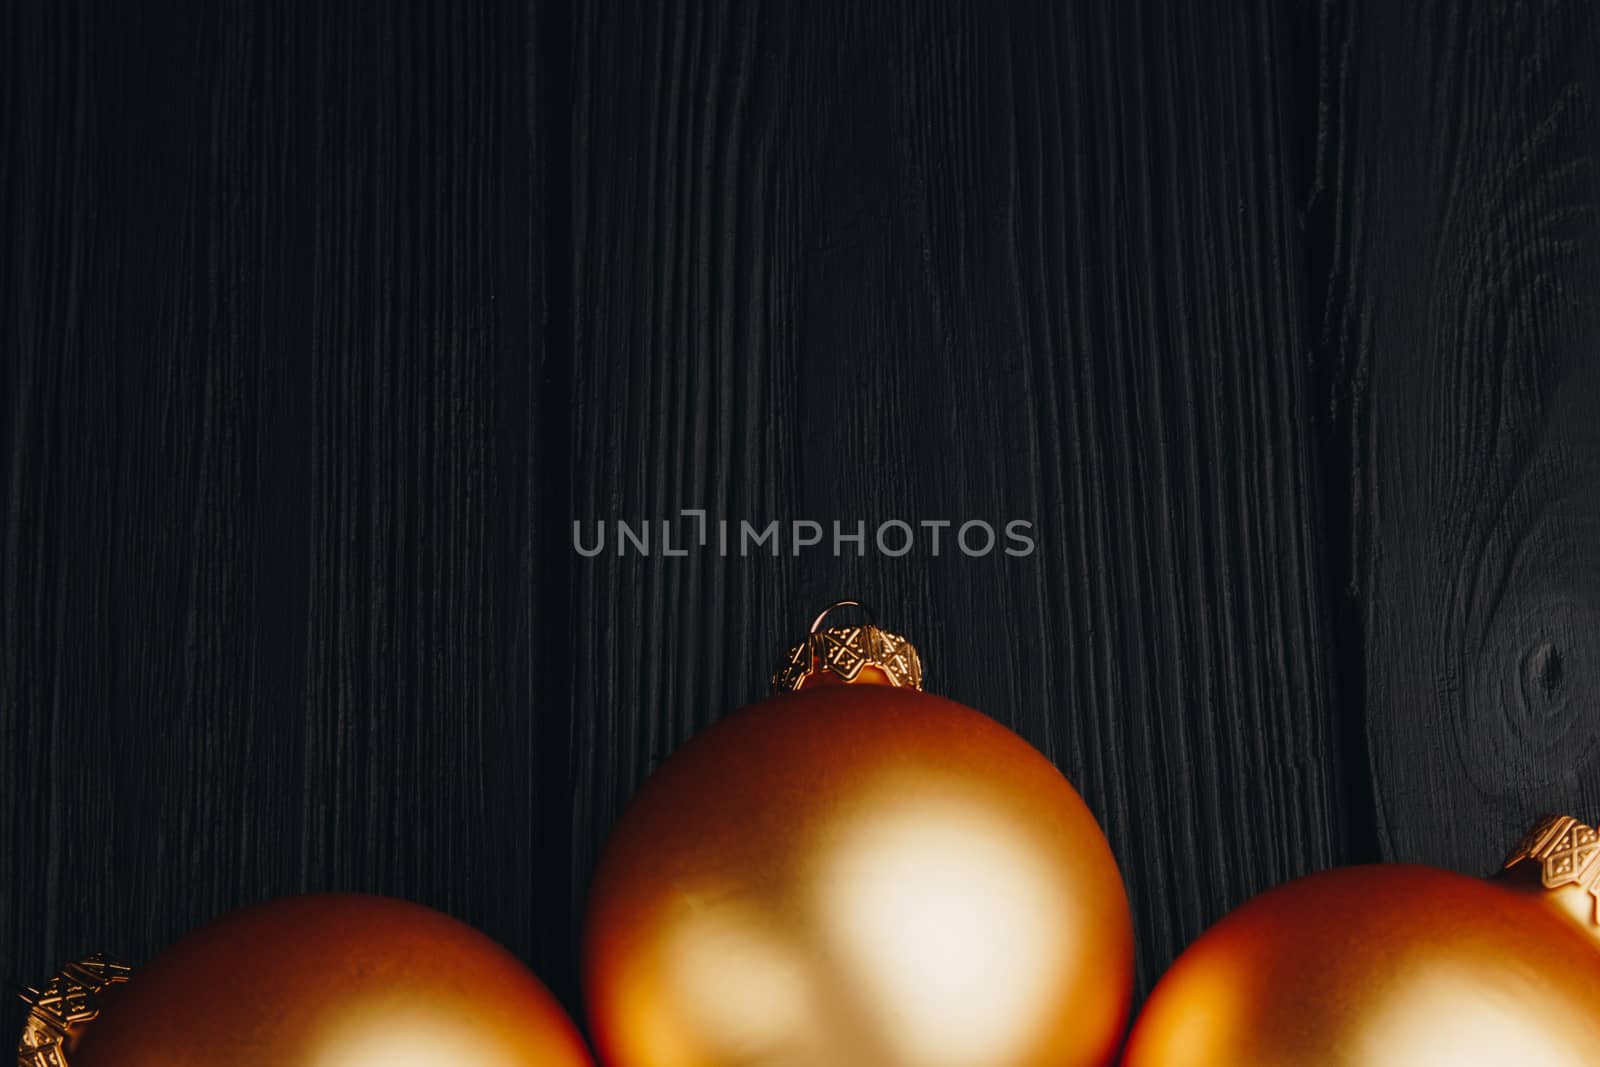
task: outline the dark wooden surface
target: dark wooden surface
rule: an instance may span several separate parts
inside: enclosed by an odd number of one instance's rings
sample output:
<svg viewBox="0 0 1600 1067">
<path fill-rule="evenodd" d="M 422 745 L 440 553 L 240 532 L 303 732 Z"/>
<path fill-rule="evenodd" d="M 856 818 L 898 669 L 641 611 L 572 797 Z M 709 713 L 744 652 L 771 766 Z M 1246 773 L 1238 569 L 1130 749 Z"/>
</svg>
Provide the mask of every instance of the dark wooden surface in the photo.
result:
<svg viewBox="0 0 1600 1067">
<path fill-rule="evenodd" d="M 1354 12 L 1333 12 L 1322 25 L 1330 50 L 1315 211 L 1326 234 L 1317 353 L 1325 380 L 1331 460 L 1346 476 L 1328 488 L 1348 503 L 1343 559 L 1332 561 L 1360 647 L 1351 665 L 1367 720 L 1367 748 L 1382 855 L 1479 871 L 1542 812 L 1557 810 L 1600 819 L 1600 237 L 1600 9 L 1584 2 L 1387 4 L 1369 0 Z"/>
<path fill-rule="evenodd" d="M 651 768 L 696 730 L 763 692 L 773 658 L 825 602 L 855 594 L 922 647 L 932 687 L 1009 723 L 1061 765 L 1103 821 L 1130 885 L 1144 986 L 1205 925 L 1265 886 L 1336 863 L 1389 857 L 1489 869 L 1532 813 L 1551 807 L 1598 819 L 1595 602 L 1600 592 L 1600 378 L 1594 365 L 1600 16 L 1578 0 L 1522 4 L 1238 3 L 406 3 L 21 1 L 0 7 L 0 494 L 6 507 L 0 573 L 0 977 L 28 981 L 87 948 L 143 959 L 205 917 L 279 893 L 341 887 L 409 896 L 483 926 L 574 999 L 576 912 L 605 831 Z M 570 523 L 670 518 L 686 507 L 735 521 L 1031 520 L 1039 548 L 1032 556 L 872 555 L 579 557 Z"/>
<path fill-rule="evenodd" d="M 1099 813 L 1126 870 L 1147 977 L 1233 900 L 1344 857 L 1307 388 L 1304 302 L 1295 226 L 1293 22 L 1269 4 L 1240 5 L 1224 16 L 1125 6 L 820 4 L 704 5 L 668 18 L 595 5 L 574 24 L 575 504 L 579 516 L 641 518 L 704 505 L 714 515 L 878 522 L 894 517 L 1036 521 L 1039 551 L 1024 559 L 919 552 L 898 560 L 806 553 L 797 560 L 598 558 L 576 570 L 578 674 L 571 705 L 577 737 L 576 891 L 608 826 L 656 757 L 759 690 L 772 659 L 819 604 L 856 593 L 918 639 L 937 689 L 998 716 L 1055 759 Z"/>
</svg>

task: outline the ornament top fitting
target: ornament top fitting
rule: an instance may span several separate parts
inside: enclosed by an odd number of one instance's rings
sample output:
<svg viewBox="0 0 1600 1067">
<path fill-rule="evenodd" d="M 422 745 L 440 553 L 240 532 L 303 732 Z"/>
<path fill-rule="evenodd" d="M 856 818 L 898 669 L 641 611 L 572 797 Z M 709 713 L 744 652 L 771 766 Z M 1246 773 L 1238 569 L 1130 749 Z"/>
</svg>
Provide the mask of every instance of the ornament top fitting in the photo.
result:
<svg viewBox="0 0 1600 1067">
<path fill-rule="evenodd" d="M 127 982 L 132 969 L 101 954 L 96 955 L 70 964 L 40 987 L 29 987 L 19 993 L 28 1010 L 28 1015 L 18 1048 L 18 1067 L 68 1067 L 67 1053 L 84 1028 L 99 1015 L 100 999 L 107 987 Z"/>
<path fill-rule="evenodd" d="M 772 680 L 774 692 L 792 691 L 823 684 L 884 684 L 922 690 L 922 665 L 916 649 L 906 638 L 883 629 L 870 622 L 851 626 L 821 627 L 830 612 L 842 607 L 866 608 L 856 600 L 841 600 L 823 610 L 813 622 L 805 639 L 790 649 Z"/>
<path fill-rule="evenodd" d="M 1600 831 L 1571 816 L 1551 815 L 1541 820 L 1512 851 L 1502 868 L 1508 872 L 1523 864 L 1537 864 L 1540 883 L 1545 890 L 1554 891 L 1576 886 L 1584 896 L 1584 909 L 1589 925 L 1600 925 Z"/>
</svg>

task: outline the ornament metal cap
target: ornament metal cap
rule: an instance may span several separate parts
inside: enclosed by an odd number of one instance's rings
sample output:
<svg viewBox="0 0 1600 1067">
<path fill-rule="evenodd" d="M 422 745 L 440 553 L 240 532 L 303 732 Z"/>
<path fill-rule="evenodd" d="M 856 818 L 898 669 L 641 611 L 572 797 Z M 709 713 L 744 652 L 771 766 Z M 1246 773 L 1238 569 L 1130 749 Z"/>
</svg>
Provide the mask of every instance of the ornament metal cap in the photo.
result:
<svg viewBox="0 0 1600 1067">
<path fill-rule="evenodd" d="M 874 667 L 891 686 L 922 690 L 922 665 L 916 649 L 906 638 L 883 629 L 870 622 L 852 626 L 821 628 L 830 612 L 842 607 L 866 608 L 856 600 L 841 600 L 824 609 L 813 622 L 805 639 L 790 649 L 771 682 L 775 692 L 793 691 L 827 680 L 845 683 L 864 681 L 863 672 Z"/>
<path fill-rule="evenodd" d="M 17 1067 L 70 1067 L 66 1054 L 85 1026 L 100 1014 L 100 994 L 109 986 L 127 982 L 132 972 L 129 966 L 97 954 L 68 965 L 40 987 L 23 989 L 19 995 L 28 1008 L 28 1015 L 18 1047 Z"/>
<path fill-rule="evenodd" d="M 1502 870 L 1509 872 L 1523 864 L 1538 863 L 1539 883 L 1545 891 L 1556 891 L 1574 887 L 1587 897 L 1582 910 L 1590 926 L 1600 928 L 1600 830 L 1568 815 L 1551 815 L 1545 817 L 1519 842 L 1506 859 Z"/>
</svg>

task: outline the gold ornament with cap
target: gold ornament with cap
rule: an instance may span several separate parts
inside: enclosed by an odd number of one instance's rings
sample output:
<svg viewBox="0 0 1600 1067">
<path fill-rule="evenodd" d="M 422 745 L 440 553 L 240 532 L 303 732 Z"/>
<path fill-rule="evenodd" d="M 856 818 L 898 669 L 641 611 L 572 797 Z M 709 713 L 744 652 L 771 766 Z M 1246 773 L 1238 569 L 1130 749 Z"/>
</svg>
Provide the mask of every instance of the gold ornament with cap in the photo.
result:
<svg viewBox="0 0 1600 1067">
<path fill-rule="evenodd" d="M 391 1067 L 424 1063 L 432 1067 L 591 1067 L 582 1037 L 553 996 L 515 957 L 482 934 L 438 912 L 394 899 L 351 894 L 319 894 L 284 898 L 234 912 L 188 934 L 137 971 L 97 956 L 69 966 L 43 986 L 22 992 L 30 1011 L 19 1050 L 18 1067 Z"/>
<path fill-rule="evenodd" d="M 1498 876 L 1485 880 L 1421 865 L 1390 864 L 1337 868 L 1270 889 L 1221 920 L 1186 950 L 1155 988 L 1131 1033 L 1123 1067 L 1287 1067 L 1300 1064 L 1333 1067 L 1591 1067 L 1600 1062 L 1600 918 L 1600 832 L 1567 815 L 1542 820 L 1512 852 Z"/>
<path fill-rule="evenodd" d="M 608 841 L 592 886 L 584 935 L 584 985 L 592 1036 L 602 1061 L 639 1067 L 849 1064 L 879 1067 L 1099 1067 L 1115 1055 L 1130 1007 L 1133 953 L 1127 897 L 1113 855 L 1091 811 L 1053 765 L 1019 736 L 978 711 L 922 691 L 922 661 L 908 640 L 872 623 L 823 625 L 837 608 L 865 609 L 849 600 L 825 611 L 779 665 L 772 696 L 735 712 L 685 745 L 646 782 Z"/>
</svg>

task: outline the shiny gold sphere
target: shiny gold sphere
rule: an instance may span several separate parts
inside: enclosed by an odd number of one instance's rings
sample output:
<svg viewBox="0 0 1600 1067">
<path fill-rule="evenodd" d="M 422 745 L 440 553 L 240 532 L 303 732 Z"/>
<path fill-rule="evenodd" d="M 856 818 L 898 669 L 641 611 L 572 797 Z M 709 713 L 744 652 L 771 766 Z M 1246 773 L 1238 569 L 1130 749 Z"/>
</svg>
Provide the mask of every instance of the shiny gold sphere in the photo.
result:
<svg viewBox="0 0 1600 1067">
<path fill-rule="evenodd" d="M 1600 949 L 1562 911 L 1526 888 L 1418 866 L 1386 865 L 1344 868 L 1297 880 L 1259 896 L 1219 922 L 1184 953 L 1159 983 L 1133 1029 L 1125 1067 L 1591 1067 L 1600 1062 Z"/>
<path fill-rule="evenodd" d="M 820 684 L 743 708 L 687 745 L 648 781 L 607 845 L 590 897 L 584 952 L 586 999 L 596 1050 L 612 1067 L 1073 1067 L 1107 1064 L 1115 1054 L 1129 1011 L 1133 957 L 1130 914 L 1116 863 L 1092 813 L 1052 764 L 1019 737 L 975 710 L 911 689 L 859 684 Z"/>
<path fill-rule="evenodd" d="M 482 934 L 435 911 L 390 899 L 355 895 L 319 895 L 284 899 L 227 915 L 180 940 L 116 991 L 70 1056 L 71 1067 L 588 1067 L 591 1061 L 574 1026 L 551 995 L 519 961 Z"/>
</svg>

